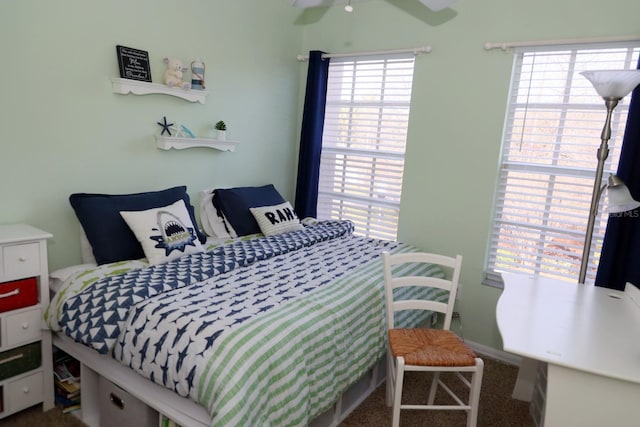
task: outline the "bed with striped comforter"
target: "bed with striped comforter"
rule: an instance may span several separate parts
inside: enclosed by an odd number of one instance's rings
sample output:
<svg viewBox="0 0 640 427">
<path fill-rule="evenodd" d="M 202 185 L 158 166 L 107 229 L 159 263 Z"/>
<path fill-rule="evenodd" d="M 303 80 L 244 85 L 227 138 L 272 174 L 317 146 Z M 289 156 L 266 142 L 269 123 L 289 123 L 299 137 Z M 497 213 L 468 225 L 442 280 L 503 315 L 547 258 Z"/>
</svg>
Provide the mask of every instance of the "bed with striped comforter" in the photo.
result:
<svg viewBox="0 0 640 427">
<path fill-rule="evenodd" d="M 347 221 L 325 221 L 300 231 L 234 243 L 156 266 L 146 267 L 138 261 L 104 270 L 105 274 L 91 274 L 92 281 L 81 275 L 69 281 L 53 300 L 47 313 L 50 327 L 102 353 L 107 353 L 145 377 L 201 404 L 210 410 L 212 426 L 302 426 L 331 406 L 338 396 L 384 354 L 385 344 L 384 296 L 380 256 L 380 251 L 400 252 L 416 250 L 407 244 L 353 236 L 353 225 Z M 408 326 L 424 320 L 413 312 L 398 321 Z M 440 290 L 432 290 L 430 297 L 437 300 L 444 297 Z M 436 267 L 427 267 L 429 274 L 442 274 Z"/>
</svg>

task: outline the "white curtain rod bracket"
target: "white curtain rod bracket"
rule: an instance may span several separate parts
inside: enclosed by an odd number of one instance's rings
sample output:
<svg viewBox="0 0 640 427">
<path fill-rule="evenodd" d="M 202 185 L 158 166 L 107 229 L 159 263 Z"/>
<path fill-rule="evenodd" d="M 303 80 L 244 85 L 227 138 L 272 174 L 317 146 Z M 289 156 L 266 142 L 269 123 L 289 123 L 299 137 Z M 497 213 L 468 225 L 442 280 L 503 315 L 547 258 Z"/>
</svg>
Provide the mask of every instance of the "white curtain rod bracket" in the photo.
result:
<svg viewBox="0 0 640 427">
<path fill-rule="evenodd" d="M 486 42 L 483 49 L 488 50 L 500 49 L 503 51 L 507 51 L 514 48 L 523 47 L 534 47 L 560 45 L 604 43 L 621 42 L 633 42 L 640 41 L 640 35 L 636 35 L 634 36 L 600 37 L 596 38 L 568 39 L 543 40 L 535 41 L 509 42 Z"/>
<path fill-rule="evenodd" d="M 510 43 L 498 43 L 486 42 L 484 45 L 484 49 L 487 50 L 501 49 L 503 51 L 507 51 L 510 47 Z"/>
<path fill-rule="evenodd" d="M 323 54 L 322 59 L 330 58 L 349 57 L 363 56 L 376 55 L 395 54 L 406 53 L 412 53 L 417 56 L 421 54 L 428 53 L 432 52 L 432 47 L 429 45 L 419 47 L 403 49 L 387 50 L 374 51 L 360 52 L 346 53 L 334 54 Z M 296 59 L 300 62 L 303 62 L 309 60 L 309 55 L 298 54 Z"/>
</svg>

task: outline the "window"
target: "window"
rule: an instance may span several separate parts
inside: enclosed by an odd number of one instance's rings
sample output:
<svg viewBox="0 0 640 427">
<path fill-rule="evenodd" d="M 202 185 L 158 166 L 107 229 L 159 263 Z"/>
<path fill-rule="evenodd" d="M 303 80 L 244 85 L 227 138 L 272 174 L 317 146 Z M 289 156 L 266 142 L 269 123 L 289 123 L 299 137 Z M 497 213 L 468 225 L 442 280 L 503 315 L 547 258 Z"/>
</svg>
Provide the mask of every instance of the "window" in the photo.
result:
<svg viewBox="0 0 640 427">
<path fill-rule="evenodd" d="M 640 48 L 620 45 L 605 47 L 601 46 L 557 47 L 552 50 L 529 50 L 516 53 L 503 140 L 499 175 L 495 200 L 495 212 L 490 236 L 485 283 L 502 286 L 498 272 L 507 271 L 574 280 L 578 278 L 597 160 L 596 156 L 606 115 L 604 103 L 587 79 L 580 75 L 581 71 L 603 69 L 635 69 Z M 616 171 L 625 127 L 629 100 L 628 95 L 616 107 L 612 121 L 612 136 L 609 142 L 610 152 L 605 166 L 604 179 Z M 595 225 L 586 282 L 593 283 L 608 217 L 600 210 Z"/>
<path fill-rule="evenodd" d="M 317 210 L 319 218 L 348 219 L 354 221 L 356 234 L 374 238 L 393 239 L 397 238 L 397 230 L 402 183 L 414 63 L 414 55 L 401 55 L 352 58 L 332 58 L 329 69 L 328 86 L 323 135 Z"/>
</svg>

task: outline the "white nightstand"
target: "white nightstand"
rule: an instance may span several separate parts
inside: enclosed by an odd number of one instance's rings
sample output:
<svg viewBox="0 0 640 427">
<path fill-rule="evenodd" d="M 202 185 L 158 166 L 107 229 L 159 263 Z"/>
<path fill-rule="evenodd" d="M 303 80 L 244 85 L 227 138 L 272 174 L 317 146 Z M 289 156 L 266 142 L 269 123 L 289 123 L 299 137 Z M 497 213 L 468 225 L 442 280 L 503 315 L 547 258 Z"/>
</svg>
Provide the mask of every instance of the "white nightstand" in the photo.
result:
<svg viewBox="0 0 640 427">
<path fill-rule="evenodd" d="M 27 291 L 13 289 L 12 283 L 20 280 L 35 282 L 35 291 L 37 295 L 29 306 L 6 310 L 0 313 L 0 372 L 5 371 L 0 377 L 0 419 L 39 403 L 43 403 L 43 412 L 54 407 L 54 393 L 52 363 L 52 344 L 50 331 L 44 328 L 43 314 L 49 302 L 47 248 L 47 239 L 52 238 L 51 234 L 25 224 L 12 224 L 0 226 L 0 296 L 5 304 L 11 298 L 21 298 Z"/>
</svg>

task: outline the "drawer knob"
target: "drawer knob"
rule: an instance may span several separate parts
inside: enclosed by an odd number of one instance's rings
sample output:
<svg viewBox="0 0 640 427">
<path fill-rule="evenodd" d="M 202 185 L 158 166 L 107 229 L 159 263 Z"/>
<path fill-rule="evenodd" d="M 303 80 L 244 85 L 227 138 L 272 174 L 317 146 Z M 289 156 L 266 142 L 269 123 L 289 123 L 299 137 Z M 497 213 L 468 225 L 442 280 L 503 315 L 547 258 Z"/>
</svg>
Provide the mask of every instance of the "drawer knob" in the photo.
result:
<svg viewBox="0 0 640 427">
<path fill-rule="evenodd" d="M 30 392 L 30 388 L 27 386 L 26 385 L 23 389 L 23 393 L 26 394 L 28 394 Z"/>
<path fill-rule="evenodd" d="M 29 324 L 28 323 L 24 323 L 21 325 L 23 330 L 27 330 L 29 328 Z"/>
<path fill-rule="evenodd" d="M 20 262 L 24 262 L 28 259 L 26 257 L 22 256 L 20 258 L 19 256 L 19 260 Z"/>
</svg>

